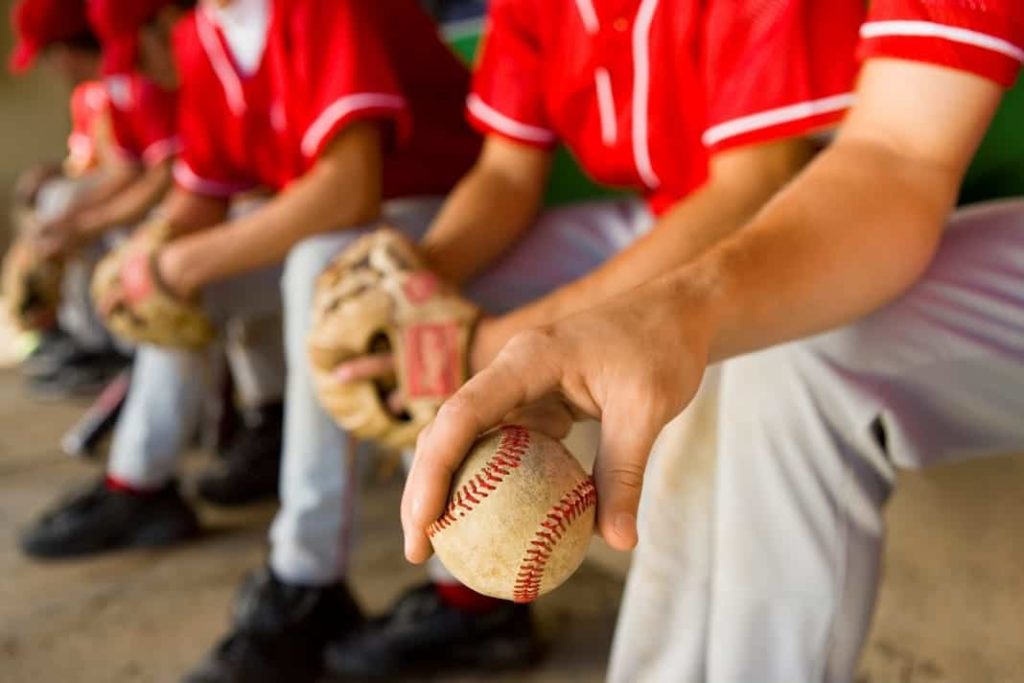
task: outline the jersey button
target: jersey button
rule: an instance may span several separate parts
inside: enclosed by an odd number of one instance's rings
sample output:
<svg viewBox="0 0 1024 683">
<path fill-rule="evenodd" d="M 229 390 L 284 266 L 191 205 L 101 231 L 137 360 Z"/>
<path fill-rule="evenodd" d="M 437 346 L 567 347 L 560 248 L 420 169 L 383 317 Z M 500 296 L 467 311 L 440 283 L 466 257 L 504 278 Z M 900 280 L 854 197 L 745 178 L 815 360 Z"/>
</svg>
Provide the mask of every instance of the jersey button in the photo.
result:
<svg viewBox="0 0 1024 683">
<path fill-rule="evenodd" d="M 624 17 L 618 17 L 613 21 L 612 25 L 613 29 L 617 32 L 625 32 L 629 27 L 629 20 Z"/>
</svg>

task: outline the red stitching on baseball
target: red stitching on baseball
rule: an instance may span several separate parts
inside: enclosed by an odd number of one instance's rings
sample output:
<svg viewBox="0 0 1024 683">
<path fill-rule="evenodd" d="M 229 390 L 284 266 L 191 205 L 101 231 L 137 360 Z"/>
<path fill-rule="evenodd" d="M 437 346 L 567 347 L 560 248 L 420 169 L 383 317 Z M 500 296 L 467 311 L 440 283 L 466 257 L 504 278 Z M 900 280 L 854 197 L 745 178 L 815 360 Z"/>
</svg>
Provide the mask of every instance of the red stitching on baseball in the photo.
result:
<svg viewBox="0 0 1024 683">
<path fill-rule="evenodd" d="M 547 514 L 536 533 L 520 564 L 513 590 L 513 600 L 518 603 L 530 603 L 538 597 L 545 568 L 557 543 L 561 540 L 570 525 L 588 509 L 596 505 L 597 498 L 596 491 L 592 478 L 588 476 L 567 493 Z"/>
<path fill-rule="evenodd" d="M 456 491 L 449 506 L 441 516 L 427 528 L 427 535 L 431 538 L 440 531 L 447 528 L 489 496 L 512 470 L 520 466 L 523 454 L 529 446 L 530 440 L 529 432 L 523 427 L 511 425 L 501 427 L 501 435 L 496 452 L 470 480 Z"/>
</svg>

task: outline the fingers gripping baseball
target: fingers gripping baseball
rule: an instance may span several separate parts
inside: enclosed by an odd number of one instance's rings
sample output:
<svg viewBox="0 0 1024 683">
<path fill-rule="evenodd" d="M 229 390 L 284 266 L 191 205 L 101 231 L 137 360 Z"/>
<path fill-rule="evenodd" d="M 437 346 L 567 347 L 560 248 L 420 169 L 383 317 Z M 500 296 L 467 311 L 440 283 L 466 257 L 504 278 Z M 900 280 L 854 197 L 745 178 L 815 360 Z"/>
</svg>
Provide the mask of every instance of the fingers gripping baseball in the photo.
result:
<svg viewBox="0 0 1024 683">
<path fill-rule="evenodd" d="M 609 406 L 602 419 L 601 442 L 594 468 L 594 478 L 598 493 L 598 532 L 612 548 L 626 551 L 636 545 L 637 539 L 636 517 L 643 483 L 644 473 L 651 448 L 661 428 L 658 422 L 648 419 L 644 425 L 633 420 L 632 410 L 628 412 L 617 406 Z"/>
<path fill-rule="evenodd" d="M 457 468 L 477 435 L 506 418 L 510 411 L 535 408 L 540 401 L 556 399 L 567 411 L 602 421 L 602 440 L 595 466 L 599 532 L 614 548 L 627 549 L 636 544 L 636 514 L 649 452 L 662 427 L 684 408 L 698 388 L 707 357 L 707 339 L 701 319 L 681 320 L 677 339 L 663 340 L 665 318 L 676 319 L 677 312 L 623 297 L 602 307 L 562 320 L 549 328 L 519 335 L 506 346 L 491 365 L 471 380 L 443 406 L 431 428 L 422 436 L 403 500 L 403 516 L 409 560 L 422 561 L 430 551 L 424 529 L 438 515 L 450 485 L 451 473 Z"/>
<path fill-rule="evenodd" d="M 413 463 L 408 476 L 402 502 L 402 518 L 406 541 L 406 557 L 413 562 L 422 562 L 431 554 L 430 545 L 425 529 L 443 512 L 452 476 L 477 436 L 499 423 L 514 409 L 542 398 L 558 386 L 558 376 L 553 374 L 556 363 L 544 362 L 538 355 L 540 346 L 532 332 L 513 339 L 489 366 L 473 377 L 442 405 L 434 421 L 420 434 Z"/>
</svg>

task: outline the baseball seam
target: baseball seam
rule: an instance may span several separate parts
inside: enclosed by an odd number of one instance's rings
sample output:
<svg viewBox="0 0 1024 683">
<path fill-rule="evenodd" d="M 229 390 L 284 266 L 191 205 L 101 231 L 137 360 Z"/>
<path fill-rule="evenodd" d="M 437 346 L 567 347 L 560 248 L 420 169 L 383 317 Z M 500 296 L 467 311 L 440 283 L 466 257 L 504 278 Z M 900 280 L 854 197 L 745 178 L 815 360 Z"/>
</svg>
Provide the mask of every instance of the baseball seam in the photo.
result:
<svg viewBox="0 0 1024 683">
<path fill-rule="evenodd" d="M 546 567 L 556 545 L 562 538 L 570 525 L 587 510 L 596 505 L 597 497 L 593 479 L 588 476 L 567 493 L 547 514 L 545 519 L 537 530 L 520 564 L 513 590 L 513 601 L 519 603 L 530 603 L 538 597 Z"/>
<path fill-rule="evenodd" d="M 427 528 L 428 537 L 433 538 L 436 534 L 450 526 L 470 512 L 493 492 L 502 481 L 515 469 L 519 467 L 530 442 L 529 433 L 524 427 L 510 425 L 501 427 L 501 437 L 496 452 L 472 478 L 455 492 L 445 512 Z"/>
</svg>

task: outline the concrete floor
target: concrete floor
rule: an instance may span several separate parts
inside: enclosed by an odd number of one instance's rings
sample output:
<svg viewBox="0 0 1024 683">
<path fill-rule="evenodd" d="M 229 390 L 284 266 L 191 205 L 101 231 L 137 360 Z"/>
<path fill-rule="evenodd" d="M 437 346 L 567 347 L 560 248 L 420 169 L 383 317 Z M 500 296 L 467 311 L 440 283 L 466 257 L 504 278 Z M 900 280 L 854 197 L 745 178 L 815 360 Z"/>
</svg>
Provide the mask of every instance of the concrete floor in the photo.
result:
<svg viewBox="0 0 1024 683">
<path fill-rule="evenodd" d="M 201 541 L 175 550 L 124 553 L 93 560 L 41 565 L 27 561 L 15 549 L 16 532 L 58 493 L 96 474 L 94 466 L 59 455 L 55 445 L 64 428 L 79 415 L 81 403 L 34 403 L 27 398 L 15 373 L 0 371 L 0 595 L 0 683 L 161 683 L 175 681 L 225 629 L 227 609 L 240 577 L 263 560 L 266 528 L 274 509 L 268 505 L 228 515 L 206 507 L 201 512 L 210 532 Z M 1024 683 L 1024 458 L 1003 458 L 904 476 L 890 510 L 892 541 L 887 557 L 887 577 L 859 683 Z M 602 679 L 621 583 L 605 571 L 586 565 L 571 582 L 539 603 L 537 610 L 543 631 L 556 643 L 545 665 L 527 674 L 487 677 L 494 681 L 590 682 Z M 399 561 L 398 484 L 375 485 L 364 493 L 360 542 L 354 561 L 354 587 L 369 610 L 383 609 L 403 586 L 420 578 L 418 570 Z M 201 458 L 191 457 L 188 469 L 200 467 Z M 467 683 L 481 678 L 470 676 L 450 680 Z"/>
<path fill-rule="evenodd" d="M 98 474 L 95 466 L 60 455 L 55 446 L 61 433 L 80 413 L 81 403 L 35 403 L 28 400 L 15 373 L 0 370 L 0 577 L 0 683 L 171 683 L 197 661 L 226 628 L 228 607 L 242 575 L 263 562 L 266 530 L 275 506 L 266 505 L 228 514 L 207 507 L 200 511 L 209 533 L 199 542 L 171 550 L 127 552 L 93 560 L 40 564 L 24 559 L 16 549 L 17 532 L 59 493 Z M 495 681 L 600 682 L 622 583 L 597 568 L 584 567 L 576 579 L 537 606 L 543 633 L 558 643 L 541 668 L 529 674 L 487 677 Z M 352 570 L 354 588 L 367 610 L 383 610 L 403 587 L 423 579 L 420 570 L 400 561 L 399 482 L 372 485 L 363 495 L 358 549 Z M 202 467 L 201 457 L 190 457 L 188 470 Z M 479 680 L 472 676 L 445 679 L 462 683 Z"/>
</svg>

